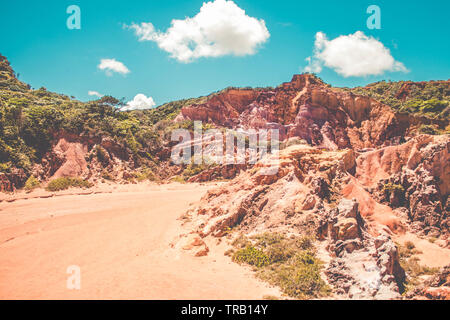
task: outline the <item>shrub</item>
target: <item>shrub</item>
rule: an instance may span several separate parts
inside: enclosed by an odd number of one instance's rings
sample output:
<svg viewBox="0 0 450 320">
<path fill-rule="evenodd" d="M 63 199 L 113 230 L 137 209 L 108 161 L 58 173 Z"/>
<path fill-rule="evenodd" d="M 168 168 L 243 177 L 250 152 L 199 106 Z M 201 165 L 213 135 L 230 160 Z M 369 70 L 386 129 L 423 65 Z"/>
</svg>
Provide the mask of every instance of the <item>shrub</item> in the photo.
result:
<svg viewBox="0 0 450 320">
<path fill-rule="evenodd" d="M 95 149 L 95 154 L 98 160 L 99 161 L 103 163 L 107 162 L 107 157 L 106 152 L 102 147 L 97 145 Z"/>
<path fill-rule="evenodd" d="M 410 281 L 413 280 L 413 281 L 418 279 L 416 278 L 423 275 L 430 275 L 434 274 L 439 271 L 439 268 L 433 268 L 421 265 L 419 262 L 419 258 L 415 257 L 410 258 L 400 262 L 402 267 L 409 276 L 410 277 Z"/>
<path fill-rule="evenodd" d="M 399 201 L 402 202 L 404 201 L 405 194 L 405 190 L 403 186 L 399 184 L 395 184 L 390 182 L 383 186 L 382 192 L 384 193 L 385 197 L 389 197 L 392 195 L 396 195 L 394 196 L 398 197 Z"/>
<path fill-rule="evenodd" d="M 415 257 L 414 255 L 422 253 L 420 250 L 416 249 L 415 245 L 411 241 L 407 241 L 404 245 L 397 244 L 398 249 L 399 253 L 399 258 L 400 266 L 404 269 L 407 276 L 401 286 L 406 289 L 403 291 L 403 295 L 412 290 L 418 285 L 420 284 L 420 276 L 425 275 L 432 275 L 438 272 L 440 268 L 432 268 L 424 266 L 419 263 L 419 258 Z"/>
<path fill-rule="evenodd" d="M 435 135 L 439 135 L 440 133 L 440 131 L 439 130 L 434 127 L 436 126 L 430 125 L 421 125 L 419 128 L 419 132 L 425 134 Z"/>
<path fill-rule="evenodd" d="M 412 250 L 415 249 L 415 244 L 413 242 L 409 241 L 407 241 L 406 243 L 405 241 L 405 246 L 408 250 Z"/>
<path fill-rule="evenodd" d="M 47 191 L 56 191 L 65 190 L 71 187 L 75 187 L 88 188 L 92 187 L 92 184 L 90 182 L 74 177 L 61 177 L 63 178 L 58 178 L 53 180 L 49 182 L 46 188 Z"/>
<path fill-rule="evenodd" d="M 309 236 L 286 238 L 282 235 L 277 233 L 266 233 L 250 238 L 254 241 L 249 240 L 242 235 L 233 242 L 233 246 L 240 248 L 233 255 L 233 261 L 240 263 L 245 263 L 256 267 L 258 276 L 262 279 L 272 284 L 280 287 L 282 291 L 290 296 L 304 299 L 324 296 L 330 294 L 330 289 L 321 277 L 321 271 L 323 264 L 315 255 L 313 244 L 314 238 Z"/>
<path fill-rule="evenodd" d="M 404 259 L 409 258 L 414 255 L 422 253 L 420 250 L 416 249 L 415 245 L 411 241 L 407 241 L 404 245 L 397 244 L 400 259 Z"/>
<path fill-rule="evenodd" d="M 39 187 L 40 185 L 40 183 L 38 179 L 36 179 L 32 174 L 27 180 L 24 187 L 26 191 L 31 191 Z"/>
<path fill-rule="evenodd" d="M 183 176 L 178 175 L 171 178 L 172 183 L 173 182 L 184 183 L 186 183 L 186 181 Z"/>
<path fill-rule="evenodd" d="M 270 282 L 279 286 L 287 294 L 291 296 L 303 299 L 308 298 L 315 297 L 328 294 L 330 290 L 323 279 L 321 278 L 320 271 L 323 263 L 315 257 L 314 253 L 308 251 L 304 251 L 296 255 L 288 264 L 282 265 L 267 274 L 267 278 Z"/>
<path fill-rule="evenodd" d="M 102 175 L 101 175 L 103 179 L 111 181 L 114 181 L 115 180 L 113 176 L 108 172 L 104 170 L 103 172 L 102 170 Z"/>
<path fill-rule="evenodd" d="M 390 183 L 388 183 L 383 186 L 383 191 L 386 192 L 401 192 L 401 193 L 405 191 L 404 187 L 402 185 L 398 184 Z"/>
<path fill-rule="evenodd" d="M 6 173 L 10 171 L 11 167 L 11 162 L 8 162 L 4 163 L 0 163 L 0 172 L 4 172 Z"/>
<path fill-rule="evenodd" d="M 421 112 L 426 113 L 439 113 L 443 111 L 446 107 L 448 103 L 445 101 L 441 101 L 437 99 L 431 99 L 429 100 L 423 101 L 423 102 L 419 108 Z"/>
<path fill-rule="evenodd" d="M 252 246 L 247 246 L 246 248 L 238 250 L 238 251 L 234 253 L 233 257 L 233 261 L 240 263 L 246 263 L 255 267 L 260 268 L 270 264 L 270 261 L 269 257 L 260 250 Z"/>
<path fill-rule="evenodd" d="M 134 178 L 139 182 L 145 181 L 146 180 L 153 181 L 157 180 L 157 178 L 153 172 L 148 168 L 146 168 L 141 171 L 143 172 L 138 172 L 133 174 Z"/>
</svg>

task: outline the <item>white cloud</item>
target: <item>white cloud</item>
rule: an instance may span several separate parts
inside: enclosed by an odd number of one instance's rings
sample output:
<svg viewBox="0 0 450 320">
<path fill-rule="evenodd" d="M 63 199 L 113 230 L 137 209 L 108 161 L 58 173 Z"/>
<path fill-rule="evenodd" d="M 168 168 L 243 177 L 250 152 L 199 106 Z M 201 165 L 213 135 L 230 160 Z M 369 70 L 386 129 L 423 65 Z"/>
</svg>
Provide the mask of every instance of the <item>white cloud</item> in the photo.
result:
<svg viewBox="0 0 450 320">
<path fill-rule="evenodd" d="M 163 50 L 170 53 L 172 58 L 187 63 L 202 57 L 217 57 L 227 55 L 241 56 L 255 54 L 260 45 L 266 42 L 270 35 L 263 20 L 248 16 L 245 11 L 237 6 L 233 1 L 217 0 L 211 2 L 203 3 L 199 13 L 192 18 L 187 17 L 183 20 L 174 19 L 166 32 L 156 31 L 152 23 L 132 24 L 129 28 L 134 29 L 140 41 L 154 41 Z"/>
<path fill-rule="evenodd" d="M 366 36 L 362 31 L 358 31 L 353 34 L 347 35 L 342 35 L 332 40 L 328 40 L 325 34 L 321 32 L 316 33 L 315 47 L 313 57 L 306 58 L 309 64 L 303 71 L 310 72 L 321 72 L 323 65 L 332 69 L 345 77 L 357 76 L 380 75 L 387 71 L 394 71 L 409 72 L 403 63 L 396 61 L 392 56 L 389 49 L 384 46 L 381 42 L 372 37 Z"/>
<path fill-rule="evenodd" d="M 122 74 L 128 74 L 130 71 L 123 63 L 114 59 L 101 59 L 100 63 L 97 67 L 101 70 L 105 70 L 107 75 L 110 76 L 115 72 Z"/>
<path fill-rule="evenodd" d="M 309 57 L 305 59 L 308 63 L 308 67 L 307 65 L 304 69 L 305 72 L 314 73 L 319 73 L 322 71 L 322 67 L 321 63 L 317 59 L 313 59 L 310 57 Z"/>
<path fill-rule="evenodd" d="M 152 97 L 147 97 L 143 94 L 137 94 L 134 98 L 134 99 L 130 101 L 124 106 L 120 109 L 121 111 L 140 110 L 148 109 L 152 108 L 156 105 Z"/>
<path fill-rule="evenodd" d="M 91 96 L 95 96 L 100 98 L 103 97 L 103 94 L 98 93 L 100 92 L 94 91 L 88 91 L 88 95 Z"/>
</svg>

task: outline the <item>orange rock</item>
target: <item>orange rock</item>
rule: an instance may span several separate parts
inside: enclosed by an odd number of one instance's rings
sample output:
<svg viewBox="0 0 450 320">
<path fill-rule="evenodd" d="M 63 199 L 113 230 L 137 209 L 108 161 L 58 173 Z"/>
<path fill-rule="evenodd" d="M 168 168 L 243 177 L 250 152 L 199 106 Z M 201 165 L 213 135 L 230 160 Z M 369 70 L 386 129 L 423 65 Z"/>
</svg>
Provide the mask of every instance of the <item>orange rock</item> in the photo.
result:
<svg viewBox="0 0 450 320">
<path fill-rule="evenodd" d="M 450 287 L 432 287 L 424 290 L 424 294 L 428 299 L 437 300 L 450 300 Z"/>
</svg>

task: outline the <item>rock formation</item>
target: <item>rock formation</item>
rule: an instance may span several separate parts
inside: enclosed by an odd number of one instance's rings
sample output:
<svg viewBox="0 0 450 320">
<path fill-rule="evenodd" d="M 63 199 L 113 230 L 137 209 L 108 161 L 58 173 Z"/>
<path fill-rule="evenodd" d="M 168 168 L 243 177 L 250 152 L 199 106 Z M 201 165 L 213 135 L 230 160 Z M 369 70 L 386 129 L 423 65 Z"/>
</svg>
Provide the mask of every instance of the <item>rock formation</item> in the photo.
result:
<svg viewBox="0 0 450 320">
<path fill-rule="evenodd" d="M 414 122 L 414 116 L 406 117 L 396 114 L 390 107 L 368 97 L 358 96 L 348 92 L 327 86 L 319 79 L 311 75 L 294 75 L 291 82 L 285 83 L 276 88 L 258 89 L 230 89 L 214 96 L 203 104 L 187 106 L 182 109 L 177 121 L 188 120 L 197 120 L 214 124 L 221 127 L 246 129 L 255 128 L 273 128 L 279 130 L 281 141 L 295 136 L 305 140 L 312 145 L 333 150 L 346 148 L 361 149 L 392 145 L 404 140 L 411 132 L 411 127 Z"/>
<path fill-rule="evenodd" d="M 270 155 L 225 185 L 209 191 L 198 207 L 190 211 L 194 231 L 201 237 L 223 237 L 231 228 L 250 236 L 267 232 L 278 232 L 297 235 L 314 234 L 326 248 L 329 262 L 325 273 L 330 284 L 334 286 L 336 296 L 344 298 L 400 298 L 406 274 L 399 264 L 399 254 L 391 236 L 401 234 L 408 230 L 448 239 L 448 210 L 447 206 L 449 176 L 448 137 L 420 135 L 402 144 L 378 148 L 372 151 L 355 152 L 351 149 L 335 150 L 325 150 L 305 144 L 292 145 L 280 151 L 279 157 Z"/>
</svg>

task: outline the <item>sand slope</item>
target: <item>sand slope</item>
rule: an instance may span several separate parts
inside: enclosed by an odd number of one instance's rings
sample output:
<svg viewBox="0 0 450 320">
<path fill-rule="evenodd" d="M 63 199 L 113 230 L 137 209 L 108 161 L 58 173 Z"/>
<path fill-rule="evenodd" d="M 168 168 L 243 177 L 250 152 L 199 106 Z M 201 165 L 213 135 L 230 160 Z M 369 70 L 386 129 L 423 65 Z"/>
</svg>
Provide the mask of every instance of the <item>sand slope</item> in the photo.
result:
<svg viewBox="0 0 450 320">
<path fill-rule="evenodd" d="M 278 291 L 255 279 L 251 271 L 233 263 L 218 249 L 211 245 L 208 257 L 196 258 L 186 252 L 181 252 L 170 248 L 169 244 L 180 231 L 180 221 L 175 220 L 187 209 L 189 204 L 199 200 L 209 186 L 193 184 L 192 185 L 128 186 L 110 193 L 83 195 L 66 195 L 44 199 L 38 198 L 0 203 L 0 299 L 260 299 L 265 295 L 279 295 Z M 69 275 L 65 272 L 71 264 L 81 267 L 81 290 L 68 290 L 66 285 Z"/>
</svg>

